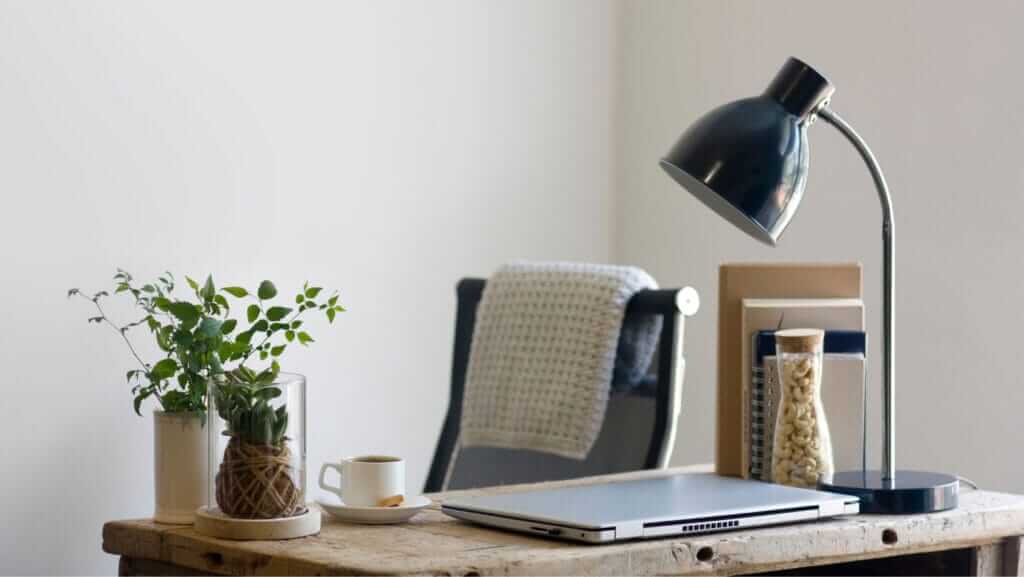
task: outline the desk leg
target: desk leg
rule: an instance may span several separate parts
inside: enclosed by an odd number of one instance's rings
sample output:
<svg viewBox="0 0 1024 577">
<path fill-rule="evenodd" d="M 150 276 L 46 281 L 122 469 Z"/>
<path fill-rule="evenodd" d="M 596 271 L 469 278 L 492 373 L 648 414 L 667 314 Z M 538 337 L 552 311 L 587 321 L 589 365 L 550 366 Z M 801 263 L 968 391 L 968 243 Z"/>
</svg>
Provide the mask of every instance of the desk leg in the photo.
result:
<svg viewBox="0 0 1024 577">
<path fill-rule="evenodd" d="M 1021 554 L 1024 553 L 1024 547 L 1022 544 L 1024 537 L 1010 537 L 1002 541 L 1003 549 L 1003 553 L 1002 574 L 1009 576 L 1024 576 L 1024 556 Z"/>
<path fill-rule="evenodd" d="M 980 546 L 971 549 L 970 567 L 970 575 L 979 577 L 986 576 L 1024 576 L 1024 559 L 1022 559 L 1022 537 L 1010 537 L 998 542 Z"/>
<path fill-rule="evenodd" d="M 1004 553 L 1004 542 L 997 542 L 975 547 L 971 549 L 970 563 L 970 570 L 969 575 L 973 577 L 986 577 L 1003 575 Z"/>
</svg>

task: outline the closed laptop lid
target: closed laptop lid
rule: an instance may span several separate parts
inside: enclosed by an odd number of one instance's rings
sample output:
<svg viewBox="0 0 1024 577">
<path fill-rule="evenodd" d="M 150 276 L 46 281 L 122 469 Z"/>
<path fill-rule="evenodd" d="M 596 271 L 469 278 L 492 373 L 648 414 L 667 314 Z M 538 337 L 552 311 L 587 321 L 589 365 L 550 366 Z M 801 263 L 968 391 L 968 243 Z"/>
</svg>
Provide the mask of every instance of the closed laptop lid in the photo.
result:
<svg viewBox="0 0 1024 577">
<path fill-rule="evenodd" d="M 823 503 L 857 501 L 854 497 L 709 474 L 681 474 L 667 477 L 473 497 L 455 498 L 444 503 L 444 508 L 477 512 L 506 517 L 532 520 L 588 529 L 597 529 L 637 521 L 648 523 L 715 516 L 738 515 L 819 506 Z"/>
</svg>

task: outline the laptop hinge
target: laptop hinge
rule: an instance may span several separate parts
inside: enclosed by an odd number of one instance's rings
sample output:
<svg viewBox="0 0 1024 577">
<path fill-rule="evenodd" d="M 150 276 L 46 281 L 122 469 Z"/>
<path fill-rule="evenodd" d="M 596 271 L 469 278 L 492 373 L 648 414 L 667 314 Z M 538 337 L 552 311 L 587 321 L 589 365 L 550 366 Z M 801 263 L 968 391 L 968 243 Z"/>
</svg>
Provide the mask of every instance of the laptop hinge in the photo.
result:
<svg viewBox="0 0 1024 577">
<path fill-rule="evenodd" d="M 642 521 L 630 521 L 616 524 L 615 531 L 615 539 L 619 540 L 637 538 L 643 537 L 644 526 Z"/>
</svg>

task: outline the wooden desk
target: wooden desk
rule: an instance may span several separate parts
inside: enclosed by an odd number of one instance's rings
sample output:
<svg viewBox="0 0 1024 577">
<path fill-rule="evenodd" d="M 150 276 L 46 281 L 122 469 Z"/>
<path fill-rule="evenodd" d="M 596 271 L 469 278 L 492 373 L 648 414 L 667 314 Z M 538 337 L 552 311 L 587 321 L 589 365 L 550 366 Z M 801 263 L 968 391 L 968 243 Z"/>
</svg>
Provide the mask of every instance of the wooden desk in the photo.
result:
<svg viewBox="0 0 1024 577">
<path fill-rule="evenodd" d="M 272 574 L 276 575 L 331 574 L 539 575 L 732 574 L 785 571 L 797 575 L 803 567 L 815 574 L 931 574 L 1022 575 L 1021 537 L 1024 533 L 1024 497 L 985 491 L 965 491 L 957 511 L 917 516 L 851 516 L 828 521 L 704 535 L 601 545 L 573 544 L 487 529 L 448 518 L 435 507 L 420 514 L 408 524 L 396 526 L 360 526 L 325 519 L 320 535 L 289 541 L 265 542 L 235 542 L 202 537 L 187 527 L 160 525 L 148 520 L 113 521 L 103 526 L 103 550 L 121 557 L 121 574 Z M 548 484 L 554 486 L 667 475 L 680 469 L 647 471 Z M 523 490 L 537 485 L 523 485 L 463 492 L 459 494 Z M 436 502 L 457 493 L 436 494 Z"/>
</svg>

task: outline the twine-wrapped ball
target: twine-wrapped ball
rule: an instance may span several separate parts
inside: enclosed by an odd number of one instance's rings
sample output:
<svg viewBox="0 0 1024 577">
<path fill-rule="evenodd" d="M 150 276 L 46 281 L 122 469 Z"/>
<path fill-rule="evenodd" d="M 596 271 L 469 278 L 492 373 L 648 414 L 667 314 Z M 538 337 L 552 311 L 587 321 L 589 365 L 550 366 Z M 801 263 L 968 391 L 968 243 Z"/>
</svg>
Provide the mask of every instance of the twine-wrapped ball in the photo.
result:
<svg viewBox="0 0 1024 577">
<path fill-rule="evenodd" d="M 221 511 L 232 517 L 250 519 L 267 519 L 293 516 L 305 512 L 301 493 L 291 476 L 292 470 L 290 450 L 285 442 L 279 447 L 271 445 L 256 445 L 243 442 L 239 437 L 233 437 L 229 442 L 216 477 L 216 500 Z"/>
</svg>

